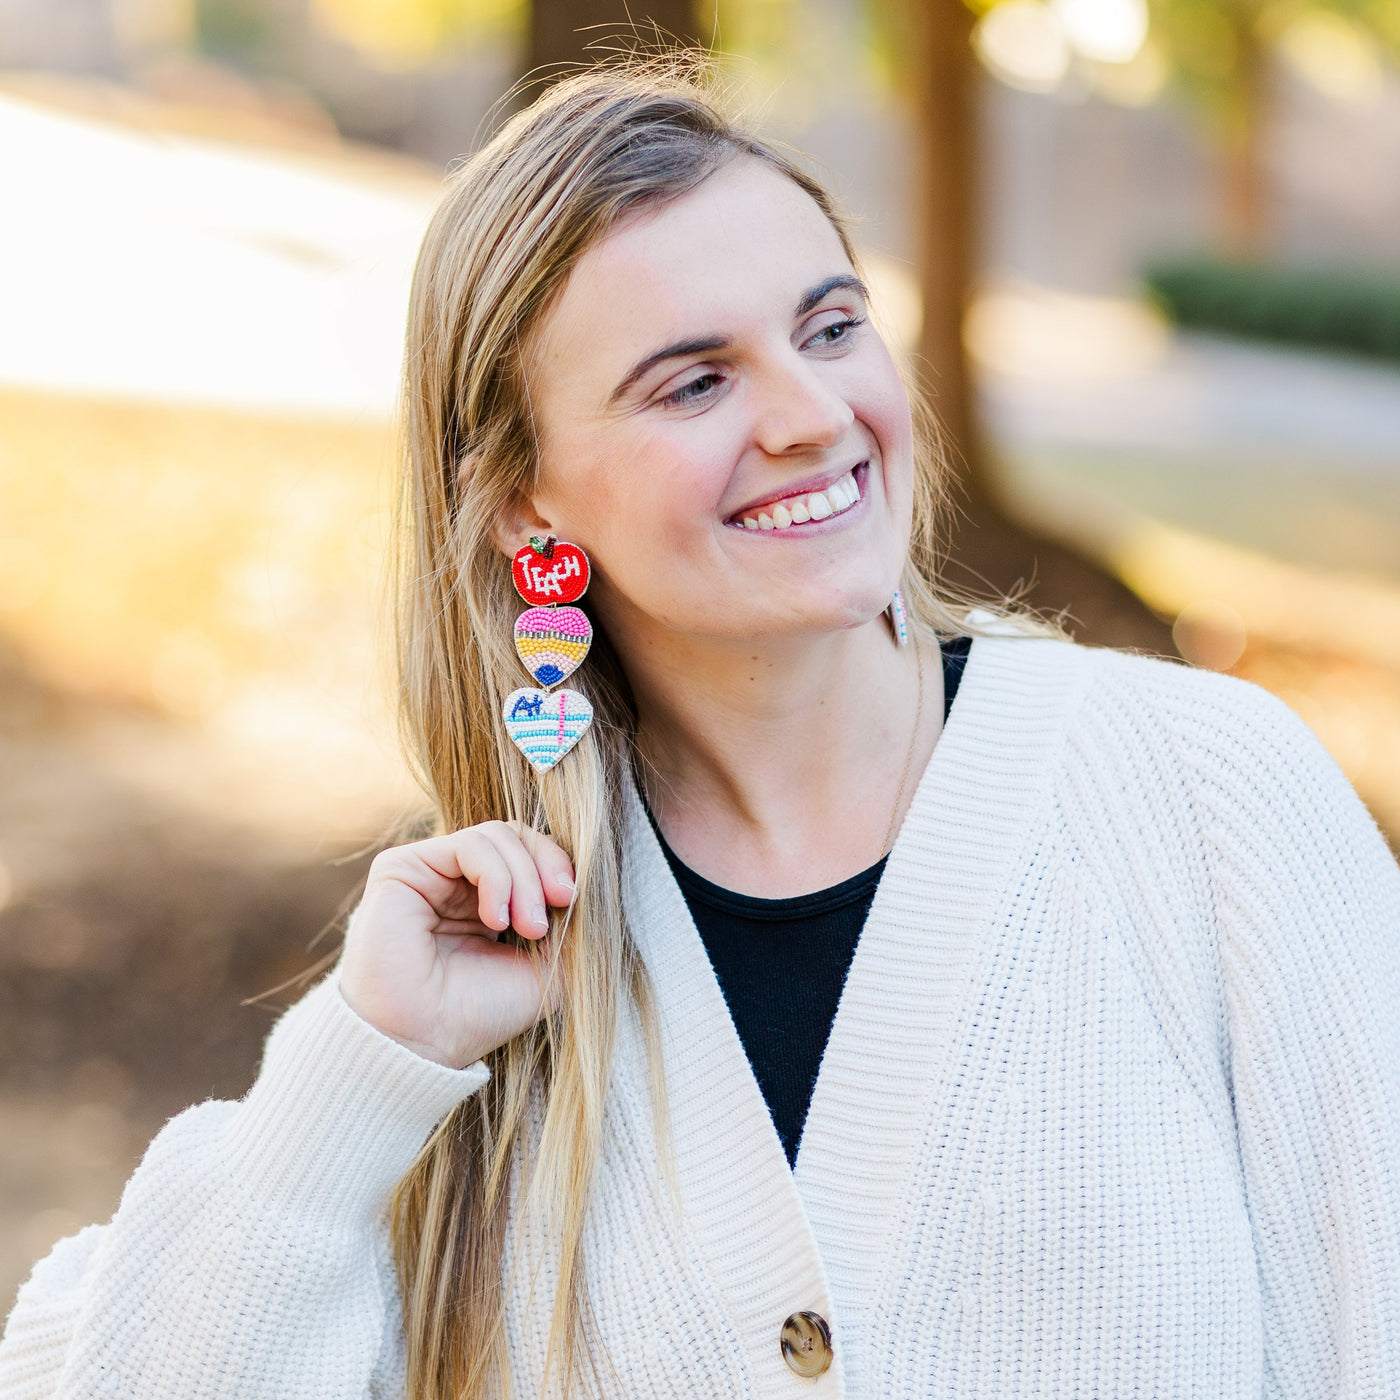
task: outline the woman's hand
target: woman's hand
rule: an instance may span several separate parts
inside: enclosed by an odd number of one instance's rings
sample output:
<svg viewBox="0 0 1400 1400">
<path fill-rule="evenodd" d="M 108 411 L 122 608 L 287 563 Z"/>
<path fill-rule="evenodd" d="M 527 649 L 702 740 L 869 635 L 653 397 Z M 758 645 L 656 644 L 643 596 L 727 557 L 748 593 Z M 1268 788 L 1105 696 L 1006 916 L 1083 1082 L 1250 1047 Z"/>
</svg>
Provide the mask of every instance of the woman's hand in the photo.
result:
<svg viewBox="0 0 1400 1400">
<path fill-rule="evenodd" d="M 546 904 L 564 908 L 572 897 L 575 879 L 571 861 L 554 842 L 537 831 L 491 822 L 385 851 L 372 861 L 363 898 L 350 926 L 340 972 L 340 989 L 350 1008 L 379 1030 L 422 1056 L 454 1068 L 465 1067 L 537 1022 L 544 1008 L 540 979 L 526 950 L 496 941 L 507 926 L 528 939 L 541 939 L 548 930 Z"/>
</svg>

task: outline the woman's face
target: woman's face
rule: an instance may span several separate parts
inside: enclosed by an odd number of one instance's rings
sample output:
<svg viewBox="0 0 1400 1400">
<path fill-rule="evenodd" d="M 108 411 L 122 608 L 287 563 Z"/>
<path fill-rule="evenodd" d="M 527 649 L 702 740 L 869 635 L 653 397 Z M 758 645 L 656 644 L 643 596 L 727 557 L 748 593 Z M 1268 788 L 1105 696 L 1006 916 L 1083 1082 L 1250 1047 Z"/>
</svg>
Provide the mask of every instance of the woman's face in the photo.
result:
<svg viewBox="0 0 1400 1400">
<path fill-rule="evenodd" d="M 589 600 L 614 639 L 655 637 L 657 628 L 719 643 L 844 628 L 868 621 L 885 607 L 897 586 L 909 539 L 912 493 L 912 432 L 908 399 L 888 351 L 868 320 L 865 293 L 828 219 L 802 190 L 759 160 L 742 156 L 685 196 L 626 221 L 580 260 L 533 344 L 528 378 L 542 457 L 534 510 L 549 530 L 586 548 L 596 570 Z"/>
</svg>

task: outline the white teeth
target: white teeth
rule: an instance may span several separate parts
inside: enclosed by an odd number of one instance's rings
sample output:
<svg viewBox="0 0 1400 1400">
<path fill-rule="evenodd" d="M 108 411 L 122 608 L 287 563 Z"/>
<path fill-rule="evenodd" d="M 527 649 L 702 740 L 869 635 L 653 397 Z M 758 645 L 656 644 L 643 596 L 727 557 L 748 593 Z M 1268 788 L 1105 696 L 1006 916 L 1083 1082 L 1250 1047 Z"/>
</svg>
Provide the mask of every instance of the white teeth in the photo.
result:
<svg viewBox="0 0 1400 1400">
<path fill-rule="evenodd" d="M 853 472 L 849 472 L 824 489 L 775 503 L 766 511 L 759 511 L 756 516 L 747 515 L 742 518 L 743 528 L 751 530 L 785 530 L 793 525 L 822 520 L 844 512 L 860 502 L 861 493 Z"/>
</svg>

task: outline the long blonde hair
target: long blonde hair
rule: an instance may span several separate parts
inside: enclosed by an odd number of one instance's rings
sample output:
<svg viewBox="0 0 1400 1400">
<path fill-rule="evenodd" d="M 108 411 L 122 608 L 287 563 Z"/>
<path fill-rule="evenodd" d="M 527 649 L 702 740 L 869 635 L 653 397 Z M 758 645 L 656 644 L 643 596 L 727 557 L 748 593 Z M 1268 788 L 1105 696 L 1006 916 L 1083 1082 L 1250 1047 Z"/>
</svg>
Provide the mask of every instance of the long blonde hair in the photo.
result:
<svg viewBox="0 0 1400 1400">
<path fill-rule="evenodd" d="M 738 155 L 762 160 L 805 190 L 831 222 L 854 264 L 852 241 L 831 196 L 787 155 L 736 125 L 696 60 L 597 69 L 562 81 L 513 119 L 458 171 L 428 230 L 413 283 L 407 341 L 399 642 L 405 737 L 446 831 L 497 818 L 539 826 L 571 853 L 577 874 L 575 901 L 551 931 L 555 1011 L 489 1056 L 490 1084 L 445 1119 L 395 1193 L 390 1219 L 404 1303 L 409 1395 L 414 1400 L 486 1400 L 510 1393 L 502 1278 L 506 1214 L 518 1185 L 548 1216 L 559 1262 L 548 1347 L 551 1371 L 566 1393 L 581 1381 L 588 1356 L 582 1251 L 618 1018 L 629 1002 L 645 1026 L 658 1084 L 655 1024 L 645 973 L 627 927 L 621 893 L 620 798 L 629 773 L 635 716 L 627 681 L 601 628 L 586 666 L 571 680 L 595 705 L 596 723 L 565 762 L 537 779 L 506 736 L 500 718 L 504 698 L 520 681 L 512 628 L 520 606 L 492 528 L 505 508 L 532 495 L 538 465 L 525 380 L 525 349 L 580 256 L 630 212 L 683 195 Z M 914 395 L 920 446 L 912 548 L 903 589 L 914 621 L 930 631 L 955 632 L 958 608 L 934 588 L 944 476 L 930 419 Z"/>
</svg>

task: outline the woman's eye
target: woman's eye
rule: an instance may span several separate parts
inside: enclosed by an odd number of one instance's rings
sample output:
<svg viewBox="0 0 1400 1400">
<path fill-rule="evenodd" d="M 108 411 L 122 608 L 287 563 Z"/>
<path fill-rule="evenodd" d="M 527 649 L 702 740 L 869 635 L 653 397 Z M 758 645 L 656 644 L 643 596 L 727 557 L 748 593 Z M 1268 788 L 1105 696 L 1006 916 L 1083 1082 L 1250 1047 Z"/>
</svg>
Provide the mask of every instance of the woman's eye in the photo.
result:
<svg viewBox="0 0 1400 1400">
<path fill-rule="evenodd" d="M 851 332 L 864 323 L 865 317 L 850 317 L 831 324 L 815 334 L 808 344 L 834 345 L 850 338 Z"/>
<path fill-rule="evenodd" d="M 723 379 L 718 373 L 710 372 L 698 376 L 680 387 L 671 393 L 664 396 L 662 402 L 674 406 L 682 406 L 701 401 L 710 396 L 715 388 Z"/>
</svg>

